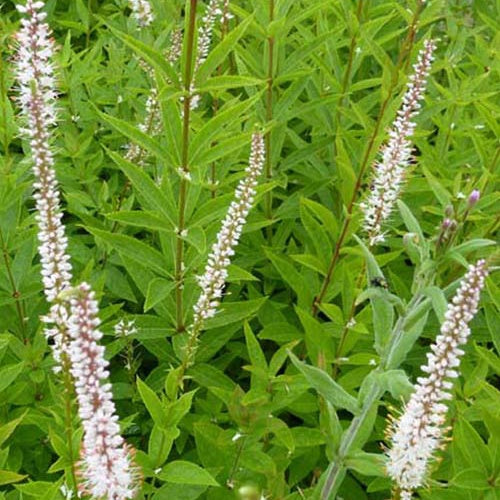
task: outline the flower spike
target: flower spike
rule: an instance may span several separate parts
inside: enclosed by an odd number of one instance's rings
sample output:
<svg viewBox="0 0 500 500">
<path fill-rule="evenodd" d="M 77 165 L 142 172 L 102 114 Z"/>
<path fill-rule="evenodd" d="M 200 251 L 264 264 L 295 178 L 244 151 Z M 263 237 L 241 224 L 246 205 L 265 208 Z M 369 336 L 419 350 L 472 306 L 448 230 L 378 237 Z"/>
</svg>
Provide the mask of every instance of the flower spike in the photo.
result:
<svg viewBox="0 0 500 500">
<path fill-rule="evenodd" d="M 421 367 L 426 377 L 418 377 L 415 389 L 401 417 L 390 424 L 389 433 L 392 445 L 388 453 L 387 472 L 401 491 L 401 498 L 410 500 L 413 490 L 424 484 L 428 470 L 429 463 L 442 442 L 447 411 L 446 401 L 452 398 L 450 392 L 453 386 L 452 380 L 458 377 L 460 360 L 464 353 L 461 347 L 466 344 L 470 331 L 468 324 L 477 313 L 480 296 L 488 272 L 485 260 L 479 260 L 475 265 L 471 265 L 454 297 L 449 305 L 439 334 L 427 355 L 427 364 Z"/>
<path fill-rule="evenodd" d="M 197 73 L 202 64 L 206 61 L 210 50 L 214 27 L 218 17 L 220 18 L 222 22 L 230 15 L 228 12 L 228 1 L 222 2 L 222 0 L 210 0 L 209 4 L 207 5 L 205 14 L 202 19 L 202 24 L 198 30 L 198 43 L 193 75 L 194 75 L 193 81 L 190 89 L 192 93 L 190 104 L 191 109 L 195 109 L 198 107 L 200 100 L 200 95 L 195 93 L 195 81 Z"/>
<path fill-rule="evenodd" d="M 56 123 L 56 110 L 55 103 L 57 95 L 53 63 L 54 45 L 49 26 L 45 21 L 46 14 L 42 10 L 45 2 L 28 0 L 24 6 L 18 5 L 17 10 L 25 16 L 21 20 L 21 28 L 16 35 L 17 47 L 15 58 L 15 72 L 19 94 L 18 100 L 25 125 L 21 130 L 23 136 L 29 140 L 35 178 L 34 186 L 35 190 L 34 196 L 37 212 L 39 251 L 41 261 L 43 286 L 47 301 L 52 305 L 49 313 L 43 320 L 47 325 L 43 332 L 52 343 L 53 356 L 57 364 L 55 370 L 60 372 L 61 356 L 66 344 L 65 334 L 67 317 L 67 310 L 57 299 L 59 295 L 69 288 L 72 276 L 70 260 L 67 250 L 68 242 L 62 220 L 63 215 L 60 205 L 60 194 L 55 172 L 53 153 L 51 147 L 51 129 Z"/>
<path fill-rule="evenodd" d="M 263 135 L 259 132 L 253 134 L 249 162 L 245 170 L 245 175 L 238 185 L 235 194 L 235 198 L 231 203 L 208 259 L 204 274 L 199 279 L 199 284 L 202 289 L 198 300 L 194 306 L 194 315 L 192 324 L 188 329 L 189 338 L 187 347 L 185 364 L 189 366 L 193 360 L 197 339 L 205 321 L 214 316 L 221 298 L 228 273 L 227 269 L 235 252 L 235 248 L 238 244 L 242 230 L 254 201 L 256 192 L 257 180 L 263 169 L 265 158 L 265 148 Z"/>
<path fill-rule="evenodd" d="M 82 478 L 80 486 L 83 492 L 97 499 L 120 500 L 130 499 L 135 496 L 138 479 L 138 470 L 134 465 L 131 451 L 121 436 L 109 381 L 108 362 L 104 356 L 104 347 L 98 344 L 103 334 L 99 330 L 98 307 L 89 285 L 83 282 L 75 290 L 70 302 L 69 334 L 71 338 L 69 353 L 71 364 L 71 372 L 74 378 L 80 417 L 83 425 L 84 435 L 81 453 L 82 457 L 79 465 Z"/>
<path fill-rule="evenodd" d="M 397 111 L 397 117 L 389 134 L 389 141 L 382 147 L 379 160 L 374 164 L 374 175 L 371 185 L 371 191 L 366 200 L 359 205 L 364 214 L 364 228 L 367 234 L 370 246 L 385 241 L 381 226 L 388 219 L 399 196 L 404 182 L 406 170 L 409 164 L 412 150 L 412 144 L 410 139 L 414 132 L 416 125 L 412 120 L 418 113 L 420 108 L 420 102 L 423 98 L 433 58 L 433 53 L 436 47 L 434 40 L 425 40 L 423 49 L 419 53 L 413 74 L 409 80 L 401 108 Z"/>
</svg>

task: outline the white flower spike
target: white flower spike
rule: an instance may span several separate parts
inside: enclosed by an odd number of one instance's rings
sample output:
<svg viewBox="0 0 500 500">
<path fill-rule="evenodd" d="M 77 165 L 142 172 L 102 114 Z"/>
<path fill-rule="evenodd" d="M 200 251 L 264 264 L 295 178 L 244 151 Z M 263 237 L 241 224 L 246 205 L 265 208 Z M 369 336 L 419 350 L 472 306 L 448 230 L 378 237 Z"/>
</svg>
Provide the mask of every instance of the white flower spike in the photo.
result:
<svg viewBox="0 0 500 500">
<path fill-rule="evenodd" d="M 15 74 L 18 85 L 21 112 L 26 124 L 21 130 L 30 143 L 35 179 L 34 185 L 35 191 L 34 196 L 37 212 L 39 251 L 41 262 L 44 291 L 47 301 L 52 304 L 49 314 L 42 320 L 49 325 L 43 330 L 48 339 L 52 341 L 53 356 L 57 364 L 56 371 L 60 371 L 61 355 L 65 347 L 65 333 L 67 317 L 67 310 L 56 298 L 69 287 L 72 276 L 70 260 L 67 250 L 68 242 L 62 220 L 63 215 L 60 205 L 60 195 L 54 167 L 54 159 L 50 144 L 52 127 L 56 124 L 56 112 L 55 103 L 57 95 L 53 63 L 54 45 L 48 24 L 44 22 L 46 15 L 42 10 L 45 2 L 28 0 L 24 6 L 17 5 L 18 11 L 23 14 L 20 31 L 16 34 L 17 48 L 15 59 Z"/>
<path fill-rule="evenodd" d="M 198 40 L 197 51 L 194 68 L 193 79 L 190 90 L 193 94 L 191 98 L 190 105 L 191 109 L 195 109 L 198 107 L 200 100 L 200 95 L 195 93 L 195 81 L 197 73 L 202 64 L 206 61 L 209 53 L 215 24 L 218 17 L 223 23 L 225 18 L 229 14 L 225 14 L 228 10 L 228 2 L 222 2 L 222 0 L 211 0 L 207 6 L 205 14 L 202 19 L 202 23 L 198 30 Z"/>
<path fill-rule="evenodd" d="M 414 132 L 416 125 L 412 120 L 419 112 L 420 102 L 423 98 L 433 58 L 433 53 L 436 47 L 434 40 L 425 40 L 423 49 L 419 52 L 418 59 L 414 67 L 414 72 L 409 80 L 401 108 L 398 110 L 397 117 L 389 133 L 390 139 L 382 148 L 380 154 L 381 158 L 374 164 L 374 176 L 370 186 L 371 191 L 366 200 L 359 205 L 364 214 L 364 229 L 367 233 L 369 244 L 374 245 L 384 241 L 384 235 L 382 231 L 382 225 L 388 219 L 399 196 L 405 179 L 406 168 L 409 166 L 412 149 L 412 144 L 410 139 Z"/>
<path fill-rule="evenodd" d="M 427 375 L 417 379 L 415 390 L 400 418 L 391 423 L 389 433 L 392 445 L 388 453 L 387 472 L 401 491 L 401 499 L 411 499 L 413 490 L 424 484 L 428 470 L 429 463 L 442 442 L 447 411 L 446 401 L 451 399 L 452 380 L 458 377 L 460 360 L 464 353 L 461 348 L 467 341 L 470 331 L 468 324 L 477 312 L 480 296 L 488 272 L 485 260 L 479 260 L 475 265 L 471 265 L 454 297 L 449 305 L 439 334 L 427 355 L 428 363 L 421 368 Z"/>
<path fill-rule="evenodd" d="M 231 203 L 208 259 L 204 274 L 199 279 L 199 284 L 202 290 L 194 309 L 193 323 L 188 329 L 188 355 L 187 366 L 191 363 L 199 333 L 205 321 L 214 316 L 223 293 L 223 289 L 228 275 L 227 269 L 235 252 L 235 248 L 238 244 L 242 230 L 254 201 L 256 192 L 257 180 L 263 169 L 265 158 L 265 148 L 263 135 L 255 132 L 252 137 L 251 152 L 248 165 L 245 170 L 245 175 L 239 183 L 235 192 L 235 198 Z"/>
<path fill-rule="evenodd" d="M 99 329 L 98 308 L 89 284 L 82 283 L 75 289 L 70 301 L 69 335 L 71 339 L 69 354 L 79 409 L 79 414 L 84 430 L 80 467 L 82 481 L 79 485 L 83 493 L 91 495 L 94 499 L 119 500 L 131 499 L 135 496 L 139 473 L 133 462 L 132 452 L 121 436 L 109 381 L 108 363 L 104 355 L 104 347 L 98 344 L 103 334 Z"/>
</svg>

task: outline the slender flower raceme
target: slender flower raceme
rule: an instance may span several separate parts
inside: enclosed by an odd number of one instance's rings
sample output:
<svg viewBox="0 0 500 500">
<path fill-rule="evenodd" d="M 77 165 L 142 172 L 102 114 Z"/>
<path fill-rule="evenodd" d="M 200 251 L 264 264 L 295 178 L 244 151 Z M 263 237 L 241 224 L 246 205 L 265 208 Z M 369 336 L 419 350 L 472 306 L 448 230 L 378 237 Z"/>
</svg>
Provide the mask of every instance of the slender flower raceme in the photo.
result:
<svg viewBox="0 0 500 500">
<path fill-rule="evenodd" d="M 129 3 L 132 10 L 133 15 L 136 20 L 141 27 L 146 27 L 150 25 L 154 21 L 154 17 L 152 11 L 149 1 L 145 0 L 129 0 Z"/>
<path fill-rule="evenodd" d="M 118 500 L 132 499 L 135 495 L 138 478 L 138 471 L 133 462 L 132 452 L 121 436 L 111 392 L 111 385 L 108 381 L 108 362 L 104 356 L 104 347 L 97 343 L 103 336 L 99 329 L 98 308 L 89 284 L 83 283 L 71 292 L 70 305 L 69 332 L 71 339 L 69 351 L 79 409 L 79 415 L 82 421 L 84 432 L 81 454 L 80 471 L 82 476 L 81 489 L 95 499 Z"/>
<path fill-rule="evenodd" d="M 39 252 L 41 260 L 43 285 L 46 298 L 52 304 L 49 314 L 43 319 L 48 325 L 45 329 L 46 336 L 53 341 L 53 356 L 59 366 L 65 343 L 65 326 L 67 318 L 66 308 L 56 298 L 69 287 L 71 278 L 71 267 L 67 250 L 67 239 L 62 221 L 63 215 L 60 206 L 60 195 L 54 168 L 54 159 L 50 144 L 52 127 L 56 124 L 55 100 L 57 96 L 52 58 L 54 53 L 54 46 L 49 27 L 44 21 L 46 14 L 40 10 L 45 6 L 42 1 L 28 0 L 25 6 L 17 6 L 18 10 L 26 16 L 21 20 L 21 30 L 16 34 L 17 45 L 15 74 L 19 87 L 19 101 L 26 124 L 21 130 L 30 143 L 35 179 L 34 185 L 38 228 Z"/>
<path fill-rule="evenodd" d="M 227 12 L 227 5 L 223 5 L 222 0 L 210 0 L 207 6 L 205 14 L 202 19 L 202 23 L 198 30 L 198 43 L 193 75 L 194 75 L 190 90 L 193 94 L 190 103 L 191 109 L 196 109 L 199 104 L 200 98 L 199 94 L 194 93 L 195 89 L 195 81 L 197 73 L 202 64 L 206 61 L 209 53 L 212 40 L 213 32 L 217 18 L 220 18 L 223 22 L 226 10 Z M 226 9 L 224 11 L 222 7 Z"/>
<path fill-rule="evenodd" d="M 187 366 L 192 363 L 198 337 L 205 321 L 214 316 L 221 298 L 228 273 L 227 270 L 240 238 L 242 230 L 254 201 L 256 192 L 257 180 L 262 171 L 265 159 L 265 149 L 263 135 L 255 132 L 252 137 L 251 152 L 248 165 L 245 171 L 245 175 L 238 185 L 235 194 L 235 198 L 231 203 L 209 257 L 204 273 L 199 279 L 199 284 L 202 290 L 194 308 L 194 315 L 192 324 L 188 329 L 188 340 L 185 363 Z"/>
<path fill-rule="evenodd" d="M 426 377 L 419 377 L 414 391 L 401 417 L 390 424 L 389 433 L 392 445 L 388 453 L 387 471 L 401 492 L 401 498 L 405 500 L 411 498 L 413 490 L 424 484 L 428 470 L 429 463 L 442 442 L 445 431 L 444 425 L 448 408 L 445 402 L 453 397 L 449 394 L 454 384 L 448 379 L 458 378 L 460 359 L 464 353 L 461 347 L 466 343 L 471 331 L 468 324 L 477 312 L 480 294 L 488 273 L 485 260 L 479 260 L 475 265 L 471 265 L 454 297 L 449 305 L 439 334 L 427 355 L 428 363 L 421 368 L 426 373 Z"/>
<path fill-rule="evenodd" d="M 397 111 L 397 117 L 389 134 L 389 141 L 381 148 L 380 159 L 374 164 L 374 177 L 371 184 L 371 191 L 367 199 L 359 205 L 364 213 L 364 228 L 371 246 L 384 241 L 382 226 L 391 214 L 396 201 L 400 194 L 404 182 L 406 169 L 409 164 L 412 151 L 411 137 L 414 132 L 416 125 L 412 120 L 418 113 L 420 108 L 420 102 L 423 98 L 435 48 L 434 40 L 426 40 L 414 67 L 414 72 L 409 80 L 401 108 Z"/>
</svg>

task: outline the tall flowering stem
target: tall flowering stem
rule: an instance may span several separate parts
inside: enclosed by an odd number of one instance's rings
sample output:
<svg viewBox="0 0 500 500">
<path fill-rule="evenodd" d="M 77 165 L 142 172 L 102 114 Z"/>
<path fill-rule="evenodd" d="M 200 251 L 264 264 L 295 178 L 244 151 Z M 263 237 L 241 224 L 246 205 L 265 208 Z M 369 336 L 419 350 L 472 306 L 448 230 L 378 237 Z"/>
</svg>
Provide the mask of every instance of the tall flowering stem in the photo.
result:
<svg viewBox="0 0 500 500">
<path fill-rule="evenodd" d="M 312 313 L 315 317 L 319 310 L 319 305 L 323 302 L 333 278 L 336 267 L 341 257 L 341 250 L 345 242 L 349 235 L 349 230 L 353 217 L 353 210 L 358 199 L 365 176 L 366 171 L 385 115 L 392 97 L 393 90 L 397 87 L 399 71 L 404 68 L 406 72 L 407 61 L 409 61 L 408 56 L 411 52 L 415 41 L 419 19 L 424 7 L 425 1 L 421 0 L 417 3 L 406 37 L 402 44 L 398 59 L 393 71 L 392 76 L 386 97 L 382 102 L 374 125 L 373 130 L 368 139 L 367 144 L 361 160 L 353 190 L 346 208 L 346 216 L 343 221 L 327 271 L 322 283 L 319 293 L 314 297 L 312 305 Z"/>
<path fill-rule="evenodd" d="M 425 40 L 423 49 L 419 52 L 418 59 L 414 67 L 414 71 L 409 80 L 401 108 L 397 111 L 397 117 L 389 133 L 390 139 L 381 149 L 380 160 L 374 164 L 374 176 L 370 186 L 371 191 L 367 199 L 359 205 L 364 213 L 364 228 L 368 236 L 369 244 L 374 245 L 385 240 L 382 230 L 382 225 L 389 217 L 400 194 L 405 177 L 406 170 L 410 162 L 412 150 L 411 136 L 413 135 L 416 125 L 412 119 L 419 113 L 420 102 L 423 98 L 435 48 L 434 40 Z"/>
<path fill-rule="evenodd" d="M 185 331 L 184 318 L 183 296 L 184 282 L 184 248 L 186 204 L 187 200 L 188 185 L 190 178 L 189 152 L 190 130 L 191 97 L 191 89 L 193 77 L 194 47 L 196 28 L 196 18 L 197 0 L 190 0 L 188 30 L 185 35 L 186 39 L 186 61 L 184 70 L 183 87 L 185 95 L 182 101 L 182 135 L 181 164 L 179 170 L 180 178 L 179 183 L 178 206 L 178 223 L 176 233 L 175 276 L 176 286 L 175 294 L 176 308 L 176 329 L 179 333 Z"/>
<path fill-rule="evenodd" d="M 46 298 L 51 306 L 48 314 L 42 320 L 47 324 L 43 331 L 52 346 L 53 357 L 56 362 L 55 372 L 63 372 L 65 408 L 65 427 L 71 467 L 72 482 L 76 485 L 76 477 L 73 458 L 73 427 L 72 394 L 73 388 L 67 354 L 69 339 L 67 328 L 68 308 L 60 299 L 61 294 L 69 289 L 72 276 L 69 256 L 67 252 L 68 243 L 62 219 L 63 215 L 60 205 L 60 194 L 54 168 L 54 159 L 50 144 L 52 127 L 56 124 L 56 112 L 55 105 L 57 94 L 53 62 L 54 44 L 49 27 L 45 20 L 46 14 L 40 10 L 45 6 L 43 1 L 27 0 L 25 6 L 18 5 L 17 10 L 25 16 L 21 19 L 21 30 L 16 34 L 17 48 L 15 59 L 15 74 L 19 90 L 19 101 L 25 125 L 21 130 L 30 143 L 35 179 L 34 185 L 38 227 L 39 253 L 41 261 L 43 287 Z"/>
<path fill-rule="evenodd" d="M 470 333 L 469 323 L 477 313 L 480 296 L 488 272 L 485 260 L 479 260 L 476 264 L 471 266 L 463 279 L 459 288 L 448 307 L 440 332 L 427 355 L 427 364 L 421 367 L 426 377 L 419 377 L 413 394 L 400 418 L 392 422 L 389 429 L 391 445 L 388 455 L 387 473 L 395 482 L 400 491 L 401 500 L 411 499 L 413 490 L 424 484 L 430 462 L 443 441 L 444 427 L 447 411 L 446 401 L 452 398 L 450 392 L 453 386 L 452 380 L 458 377 L 460 360 L 464 353 L 461 347 L 466 343 Z"/>
<path fill-rule="evenodd" d="M 60 205 L 60 195 L 54 168 L 54 159 L 50 144 L 51 130 L 56 122 L 56 114 L 55 103 L 57 95 L 53 63 L 54 45 L 49 26 L 44 22 L 46 14 L 40 10 L 45 6 L 42 1 L 28 0 L 25 6 L 17 6 L 18 10 L 26 16 L 21 20 L 21 30 L 16 34 L 17 46 L 15 74 L 19 87 L 19 101 L 26 124 L 21 130 L 30 143 L 35 179 L 34 185 L 37 214 L 39 249 L 42 268 L 42 278 L 46 299 L 52 306 L 44 321 L 49 325 L 45 330 L 46 336 L 53 341 L 53 355 L 60 371 L 61 356 L 66 344 L 66 328 L 67 312 L 66 307 L 57 300 L 59 294 L 70 287 L 71 267 L 67 250 L 67 239 L 62 221 L 63 216 Z"/>
<path fill-rule="evenodd" d="M 109 381 L 108 363 L 105 359 L 103 346 L 97 344 L 104 334 L 99 330 L 98 305 L 88 284 L 82 283 L 73 291 L 70 303 L 69 334 L 71 338 L 69 353 L 72 374 L 74 378 L 80 417 L 82 421 L 84 432 L 81 454 L 80 471 L 82 478 L 80 486 L 83 492 L 97 499 L 118 500 L 132 499 L 135 495 L 138 479 L 138 471 L 134 465 L 131 451 L 121 436 Z"/>
<path fill-rule="evenodd" d="M 148 0 L 129 0 L 129 3 L 132 10 L 133 15 L 140 27 L 146 27 L 150 25 L 154 21 L 154 17 L 152 11 L 151 6 Z"/>
<path fill-rule="evenodd" d="M 199 284 L 201 288 L 201 293 L 194 307 L 194 315 L 192 324 L 188 329 L 188 337 L 183 364 L 183 370 L 193 363 L 196 351 L 199 335 L 204 326 L 204 322 L 215 315 L 221 299 L 228 273 L 227 269 L 240 239 L 241 233 L 253 204 L 256 192 L 257 180 L 262 172 L 265 161 L 265 152 L 264 139 L 262 133 L 254 133 L 252 137 L 251 151 L 248 165 L 245 170 L 245 175 L 237 187 L 235 194 L 235 198 L 230 205 L 208 259 L 204 273 L 199 279 Z"/>
</svg>

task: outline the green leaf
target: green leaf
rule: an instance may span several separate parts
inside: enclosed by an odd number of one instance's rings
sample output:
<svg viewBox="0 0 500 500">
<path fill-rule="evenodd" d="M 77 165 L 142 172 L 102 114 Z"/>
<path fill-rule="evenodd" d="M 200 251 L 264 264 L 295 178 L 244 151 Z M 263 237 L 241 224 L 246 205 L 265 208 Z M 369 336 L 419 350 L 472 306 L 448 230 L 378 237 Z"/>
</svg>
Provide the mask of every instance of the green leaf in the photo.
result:
<svg viewBox="0 0 500 500">
<path fill-rule="evenodd" d="M 358 414 L 360 410 L 357 400 L 346 391 L 324 371 L 301 362 L 291 351 L 289 355 L 294 365 L 306 378 L 313 388 L 317 390 L 326 400 L 336 408 L 345 408 L 354 415 Z"/>
<path fill-rule="evenodd" d="M 459 487 L 474 490 L 485 490 L 491 488 L 491 486 L 489 483 L 489 478 L 485 471 L 480 469 L 474 468 L 468 468 L 470 469 L 461 470 L 452 478 L 451 483 L 452 484 Z"/>
<path fill-rule="evenodd" d="M 210 52 L 206 60 L 198 70 L 195 80 L 197 82 L 205 82 L 221 63 L 226 59 L 228 55 L 236 46 L 239 40 L 244 34 L 250 24 L 253 20 L 253 16 L 249 16 L 235 28 L 231 30 L 227 36 L 215 47 Z"/>
<path fill-rule="evenodd" d="M 101 18 L 101 21 L 108 26 L 108 27 L 115 36 L 121 40 L 131 48 L 142 58 L 156 70 L 163 74 L 166 78 L 175 83 L 178 83 L 178 75 L 175 69 L 170 64 L 165 56 L 159 51 L 157 51 L 150 46 L 113 27 L 106 22 L 106 20 Z"/>
<path fill-rule="evenodd" d="M 189 147 L 190 162 L 196 165 L 203 150 L 210 147 L 212 140 L 236 118 L 244 119 L 243 115 L 252 106 L 254 106 L 256 101 L 260 96 L 257 95 L 249 99 L 231 105 L 217 113 L 214 117 L 207 121 L 201 129 L 196 134 L 190 142 Z"/>
<path fill-rule="evenodd" d="M 127 256 L 141 264 L 150 268 L 160 274 L 169 276 L 166 270 L 167 265 L 164 258 L 161 253 L 139 240 L 123 234 L 118 234 L 93 228 L 86 227 L 87 231 L 110 245 L 117 251 Z"/>
<path fill-rule="evenodd" d="M 165 231 L 172 232 L 173 228 L 172 224 L 164 218 L 161 217 L 154 212 L 152 212 L 141 210 L 137 210 L 133 211 L 119 211 L 106 214 L 107 219 L 131 226 L 145 228 L 156 231 Z"/>
<path fill-rule="evenodd" d="M 100 118 L 121 134 L 137 144 L 143 149 L 154 155 L 161 161 L 168 160 L 172 165 L 175 164 L 174 160 L 169 151 L 161 146 L 160 142 L 155 139 L 149 134 L 142 131 L 126 121 L 102 112 L 98 108 L 94 106 L 94 109 Z"/>
<path fill-rule="evenodd" d="M 28 411 L 27 409 L 24 414 L 16 419 L 12 420 L 8 423 L 4 424 L 0 427 L 0 448 L 3 444 L 10 436 L 21 422 L 27 413 Z"/>
<path fill-rule="evenodd" d="M 251 317 L 260 309 L 267 299 L 266 297 L 263 298 L 255 299 L 242 302 L 223 302 L 220 307 L 220 309 L 216 316 L 208 320 L 205 325 L 205 330 L 216 328 L 244 320 Z"/>
<path fill-rule="evenodd" d="M 226 75 L 209 78 L 204 84 L 195 89 L 201 93 L 217 90 L 224 90 L 234 88 L 250 86 L 263 86 L 266 80 L 248 76 Z"/>
<path fill-rule="evenodd" d="M 141 196 L 147 207 L 152 209 L 162 214 L 167 219 L 164 224 L 170 223 L 171 227 L 175 226 L 174 220 L 176 212 L 175 206 L 148 175 L 140 168 L 124 159 L 117 153 L 107 150 L 109 155 L 117 165 L 125 174 L 130 180 L 133 186 Z"/>
<path fill-rule="evenodd" d="M 244 330 L 247 348 L 250 359 L 252 366 L 258 368 L 264 372 L 267 372 L 268 368 L 267 362 L 263 351 L 257 339 L 253 333 L 248 323 L 246 321 L 244 325 Z"/>
<path fill-rule="evenodd" d="M 303 276 L 285 257 L 273 253 L 266 249 L 265 252 L 268 258 L 279 273 L 281 277 L 292 289 L 303 302 L 312 303 L 313 293 L 304 282 Z M 309 296 L 311 300 L 307 300 Z"/>
<path fill-rule="evenodd" d="M 167 427 L 167 418 L 166 411 L 161 401 L 154 391 L 137 376 L 137 387 L 142 400 L 156 425 L 163 429 Z"/>
<path fill-rule="evenodd" d="M 354 470 L 360 474 L 368 476 L 374 476 L 385 477 L 385 464 L 386 460 L 383 454 L 368 453 L 363 451 L 358 451 L 346 457 L 346 464 L 347 468 Z"/>
<path fill-rule="evenodd" d="M 24 475 L 20 474 L 7 470 L 0 470 L 0 485 L 12 484 L 13 483 L 21 481 L 27 477 L 27 475 Z"/>
<path fill-rule="evenodd" d="M 155 278 L 149 283 L 146 297 L 144 305 L 144 312 L 148 311 L 154 307 L 160 302 L 164 300 L 168 297 L 175 286 L 175 282 L 166 280 L 162 278 Z"/>
<path fill-rule="evenodd" d="M 219 486 L 219 483 L 204 469 L 194 463 L 181 460 L 177 460 L 166 465 L 157 476 L 159 478 L 170 483 L 196 485 Z"/>
<path fill-rule="evenodd" d="M 0 392 L 4 390 L 12 384 L 22 372 L 25 365 L 23 361 L 19 363 L 10 365 L 0 368 Z"/>
</svg>

